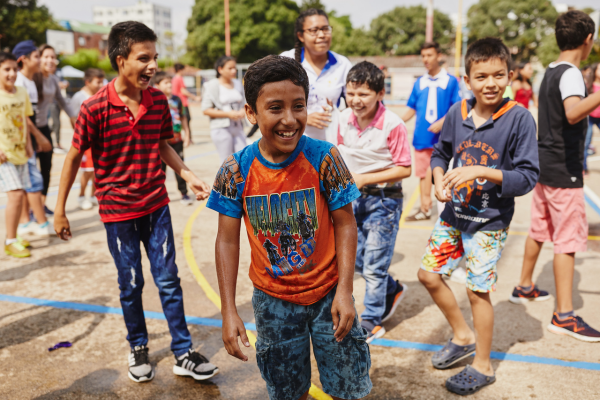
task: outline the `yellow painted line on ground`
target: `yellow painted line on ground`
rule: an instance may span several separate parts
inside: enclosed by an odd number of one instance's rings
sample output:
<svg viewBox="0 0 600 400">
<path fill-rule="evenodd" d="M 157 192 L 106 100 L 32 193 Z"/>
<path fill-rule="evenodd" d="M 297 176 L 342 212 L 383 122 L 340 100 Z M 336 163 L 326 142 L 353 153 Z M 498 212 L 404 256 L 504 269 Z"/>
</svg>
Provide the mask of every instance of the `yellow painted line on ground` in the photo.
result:
<svg viewBox="0 0 600 400">
<path fill-rule="evenodd" d="M 412 194 L 409 200 L 405 206 L 403 212 L 402 212 L 399 224 L 399 228 L 403 228 L 405 223 L 405 220 L 411 210 L 419 197 L 420 193 L 420 188 L 418 185 L 415 190 Z"/>
<path fill-rule="evenodd" d="M 190 217 L 187 222 L 184 230 L 183 239 L 184 254 L 189 267 L 193 274 L 197 282 L 211 302 L 221 311 L 221 300 L 218 294 L 215 292 L 201 272 L 199 267 L 195 259 L 191 242 L 193 225 L 200 213 L 206 206 L 206 202 L 202 202 Z M 312 382 L 308 394 L 317 400 L 332 400 L 332 398 L 317 387 Z M 255 349 L 256 337 L 252 332 L 246 331 L 250 344 Z"/>
<path fill-rule="evenodd" d="M 406 225 L 405 222 L 406 217 L 413 207 L 420 194 L 420 189 L 418 186 L 412 194 L 403 211 L 400 220 L 399 227 L 403 229 L 414 230 L 432 231 L 434 226 L 410 225 Z M 519 231 L 515 231 L 509 230 L 509 235 L 527 236 L 528 232 Z M 600 241 L 600 236 L 588 236 L 588 241 Z"/>
</svg>

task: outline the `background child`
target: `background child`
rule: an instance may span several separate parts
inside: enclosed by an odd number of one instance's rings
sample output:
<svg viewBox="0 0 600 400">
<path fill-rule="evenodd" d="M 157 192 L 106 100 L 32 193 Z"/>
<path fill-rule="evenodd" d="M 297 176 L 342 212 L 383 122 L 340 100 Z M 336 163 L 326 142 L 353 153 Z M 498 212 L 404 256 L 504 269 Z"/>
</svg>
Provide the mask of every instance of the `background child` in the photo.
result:
<svg viewBox="0 0 600 400">
<path fill-rule="evenodd" d="M 554 242 L 554 271 L 556 290 L 556 310 L 548 327 L 550 332 L 571 336 L 577 339 L 590 342 L 600 342 L 600 332 L 588 326 L 581 317 L 575 315 L 572 300 L 572 294 L 576 252 L 586 251 L 588 234 L 583 187 L 583 168 L 585 135 L 587 130 L 587 115 L 600 105 L 600 91 L 586 98 L 587 93 L 583 77 L 578 68 L 581 61 L 586 59 L 591 51 L 596 27 L 592 19 L 583 11 L 570 11 L 557 18 L 555 32 L 557 42 L 561 52 L 557 61 L 549 65 L 540 88 L 539 103 L 539 154 L 541 174 L 533 193 L 530 230 L 526 241 L 521 278 L 510 299 L 514 304 L 548 298 L 548 293 L 535 288 L 532 279 L 533 271 L 544 242 Z"/>
<path fill-rule="evenodd" d="M 311 382 L 310 355 L 311 338 L 324 391 L 335 398 L 356 399 L 367 395 L 373 387 L 369 377 L 370 357 L 366 337 L 358 322 L 353 303 L 352 293 L 357 231 L 350 203 L 360 195 L 338 150 L 329 143 L 302 136 L 307 122 L 308 76 L 300 64 L 291 58 L 279 56 L 269 56 L 253 63 L 245 74 L 246 114 L 252 124 L 258 123 L 263 138 L 228 158 L 219 170 L 207 206 L 219 213 L 219 229 L 216 244 L 216 264 L 222 302 L 223 340 L 228 353 L 244 361 L 248 359 L 239 348 L 238 335 L 247 348 L 249 342 L 235 303 L 235 290 L 238 273 L 241 218 L 244 217 L 252 254 L 250 277 L 254 285 L 253 305 L 258 336 L 256 344 L 257 362 L 271 399 L 306 399 Z"/>
<path fill-rule="evenodd" d="M 439 44 L 432 42 L 425 42 L 421 48 L 421 56 L 428 73 L 417 79 L 407 103 L 408 109 L 402 117 L 404 122 L 408 122 L 415 114 L 417 118 L 413 138 L 413 145 L 415 149 L 414 158 L 414 168 L 415 174 L 420 180 L 420 197 L 421 201 L 420 210 L 405 219 L 407 221 L 418 221 L 430 219 L 432 206 L 431 193 L 432 182 L 431 175 L 430 160 L 434 145 L 438 142 L 440 131 L 444 122 L 444 117 L 452 105 L 460 100 L 458 80 L 453 76 L 449 75 L 445 69 L 441 67 L 442 56 Z"/>
<path fill-rule="evenodd" d="M 172 137 L 172 125 L 167 99 L 163 93 L 148 86 L 157 69 L 156 34 L 140 22 L 128 21 L 113 25 L 108 40 L 108 52 L 112 66 L 120 75 L 83 103 L 78 118 L 71 148 L 66 156 L 60 183 L 54 224 L 57 234 L 65 241 L 71 237 L 70 225 L 65 213 L 66 200 L 85 151 L 91 147 L 95 170 L 96 195 L 99 201 L 99 213 L 106 229 L 108 244 L 118 271 L 121 304 L 131 350 L 129 357 L 129 378 L 137 383 L 154 379 L 154 370 L 148 359 L 148 338 L 142 302 L 142 291 L 144 284 L 140 246 L 144 244 L 172 338 L 171 349 L 176 357 L 173 372 L 177 375 L 190 376 L 197 380 L 207 379 L 218 373 L 218 369 L 203 356 L 192 349 L 191 336 L 185 320 L 182 292 L 175 257 L 175 245 L 166 189 L 164 183 L 165 175 L 160 166 L 161 159 L 187 180 L 198 199 L 207 198 L 209 188 L 190 171 L 166 141 Z"/>
<path fill-rule="evenodd" d="M 391 317 L 405 292 L 405 287 L 389 275 L 388 270 L 392 259 L 402 208 L 402 191 L 401 180 L 411 175 L 411 156 L 404 123 L 396 114 L 387 111 L 382 102 L 385 92 L 385 74 L 376 65 L 365 61 L 354 66 L 348 73 L 346 89 L 348 108 L 341 113 L 338 138 L 339 149 L 361 193 L 361 197 L 353 201 L 353 209 L 358 228 L 358 244 L 356 260 L 356 271 L 366 279 L 365 310 L 361 316 L 362 320 L 361 325 L 369 332 L 367 342 L 384 335 L 386 329 L 380 324 Z"/>
<path fill-rule="evenodd" d="M 38 97 L 38 88 L 32 77 L 40 70 L 40 59 L 39 52 L 33 41 L 27 40 L 18 43 L 13 49 L 12 53 L 16 57 L 19 68 L 15 85 L 25 88 L 32 104 L 33 115 L 26 120 L 27 130 L 31 135 L 32 144 L 34 151 L 44 153 L 46 157 L 52 150 L 52 145 L 50 141 L 36 126 L 36 120 Z M 26 190 L 27 194 L 21 209 L 20 223 L 18 229 L 18 235 L 22 236 L 32 233 L 38 236 L 47 236 L 55 233 L 47 218 L 42 194 L 44 187 L 43 177 L 38 167 L 35 153 L 28 159 L 28 165 L 30 186 Z M 35 221 L 30 219 L 30 208 L 33 213 Z"/>
<path fill-rule="evenodd" d="M 494 312 L 489 293 L 495 290 L 497 278 L 496 265 L 500 258 L 508 233 L 508 227 L 514 213 L 514 197 L 524 195 L 534 187 L 539 174 L 536 144 L 536 129 L 534 119 L 526 109 L 502 97 L 512 76 L 509 51 L 499 38 L 486 38 L 474 42 L 469 48 L 465 57 L 466 70 L 465 81 L 474 94 L 474 99 L 454 105 L 448 113 L 431 159 L 437 199 L 447 204 L 431 235 L 418 276 L 452 327 L 453 336 L 442 350 L 434 354 L 432 361 L 435 368 L 445 369 L 476 351 L 472 366 L 468 365 L 464 370 L 446 381 L 446 389 L 458 394 L 473 393 L 496 380 L 490 360 L 494 320 Z M 450 275 L 465 254 L 467 267 L 467 293 L 471 304 L 475 334 L 468 326 L 450 289 L 442 279 L 441 274 Z M 455 167 L 447 173 L 448 163 L 453 157 Z"/>
<path fill-rule="evenodd" d="M 81 173 L 80 182 L 80 192 L 78 202 L 81 209 L 85 210 L 89 210 L 95 205 L 99 205 L 95 196 L 94 173 L 94 167 L 92 157 L 92 151 L 90 147 L 85 152 L 82 158 L 80 169 Z M 72 96 L 70 103 L 71 107 L 78 115 L 80 110 L 82 103 L 89 98 L 94 95 L 102 88 L 105 75 L 103 71 L 97 68 L 88 68 L 84 74 L 84 87 Z M 91 180 L 92 188 L 90 199 L 86 198 L 85 192 L 88 184 Z"/>
<path fill-rule="evenodd" d="M 25 89 L 21 87 L 14 87 L 17 75 L 17 64 L 16 57 L 9 53 L 0 52 L 0 190 L 7 194 L 7 204 L 5 213 L 6 225 L 6 238 L 4 248 L 5 254 L 15 257 L 29 257 L 30 253 L 25 243 L 17 239 L 17 230 L 21 209 L 25 195 L 24 189 L 30 186 L 28 166 L 27 162 L 29 157 L 34 154 L 29 139 L 26 122 L 29 116 L 33 115 L 32 107 Z"/>
<path fill-rule="evenodd" d="M 177 96 L 173 95 L 171 90 L 172 86 L 171 81 L 171 76 L 164 72 L 157 72 L 154 78 L 154 85 L 165 94 L 168 100 L 171 116 L 173 123 L 173 138 L 168 141 L 169 145 L 175 150 L 182 160 L 184 160 L 184 143 L 182 137 L 182 127 L 183 105 L 181 99 Z M 193 204 L 193 200 L 188 196 L 186 182 L 181 176 L 176 173 L 176 177 L 178 188 L 182 196 L 180 202 L 185 205 L 189 205 Z M 161 166 L 162 170 L 166 172 L 167 165 L 163 161 Z"/>
</svg>

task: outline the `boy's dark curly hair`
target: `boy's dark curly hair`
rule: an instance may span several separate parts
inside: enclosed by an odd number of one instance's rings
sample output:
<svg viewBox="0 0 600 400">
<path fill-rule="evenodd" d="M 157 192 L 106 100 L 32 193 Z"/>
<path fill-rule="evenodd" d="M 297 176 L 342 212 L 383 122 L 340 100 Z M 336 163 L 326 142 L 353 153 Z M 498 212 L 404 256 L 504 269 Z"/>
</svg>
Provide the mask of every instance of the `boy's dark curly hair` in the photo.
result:
<svg viewBox="0 0 600 400">
<path fill-rule="evenodd" d="M 379 94 L 384 88 L 385 82 L 385 78 L 382 70 L 372 63 L 367 61 L 363 61 L 352 67 L 349 72 L 346 79 L 346 83 L 353 83 L 357 85 L 361 85 L 366 84 L 370 90 L 372 90 Z"/>
<path fill-rule="evenodd" d="M 303 88 L 308 101 L 309 85 L 309 80 L 303 66 L 292 58 L 275 55 L 269 55 L 252 63 L 244 76 L 244 89 L 246 100 L 249 106 L 256 112 L 257 99 L 261 94 L 262 87 L 268 83 L 289 80 L 295 85 Z"/>
<path fill-rule="evenodd" d="M 595 24 L 591 17 L 583 11 L 577 10 L 571 10 L 559 16 L 556 22 L 555 33 L 557 44 L 561 51 L 572 50 L 582 45 L 587 37 L 591 34 L 593 36 L 596 28 Z"/>
</svg>

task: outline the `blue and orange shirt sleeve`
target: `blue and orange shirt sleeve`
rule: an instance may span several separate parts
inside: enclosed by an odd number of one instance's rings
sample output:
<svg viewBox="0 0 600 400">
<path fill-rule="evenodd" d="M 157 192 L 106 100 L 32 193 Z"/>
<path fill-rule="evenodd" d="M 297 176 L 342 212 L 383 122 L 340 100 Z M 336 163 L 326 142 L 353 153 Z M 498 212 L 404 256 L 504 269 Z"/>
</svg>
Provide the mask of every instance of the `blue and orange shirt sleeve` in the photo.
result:
<svg viewBox="0 0 600 400">
<path fill-rule="evenodd" d="M 319 174 L 320 186 L 320 190 L 324 195 L 330 211 L 338 209 L 350 203 L 354 200 L 360 197 L 360 193 L 356 186 L 353 178 L 338 149 L 334 146 L 327 142 L 312 140 L 308 141 L 304 151 L 305 156 Z"/>
<path fill-rule="evenodd" d="M 242 195 L 244 190 L 245 180 L 241 170 L 239 160 L 236 156 L 240 156 L 239 153 L 230 156 L 226 159 L 220 168 L 216 176 L 209 199 L 208 198 L 207 207 L 230 217 L 241 219 L 244 212 Z"/>
</svg>

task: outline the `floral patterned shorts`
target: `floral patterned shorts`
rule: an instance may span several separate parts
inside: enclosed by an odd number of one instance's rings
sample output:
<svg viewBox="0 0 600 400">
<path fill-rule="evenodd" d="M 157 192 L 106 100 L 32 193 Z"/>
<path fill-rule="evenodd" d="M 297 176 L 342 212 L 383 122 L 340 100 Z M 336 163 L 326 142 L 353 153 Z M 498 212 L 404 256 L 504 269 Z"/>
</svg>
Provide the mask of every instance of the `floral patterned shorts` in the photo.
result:
<svg viewBox="0 0 600 400">
<path fill-rule="evenodd" d="M 495 291 L 496 287 L 497 275 L 496 265 L 501 256 L 508 233 L 508 227 L 504 229 L 495 231 L 481 231 L 473 233 L 461 232 L 439 218 L 430 237 L 423 259 L 421 268 L 426 271 L 439 274 L 451 275 L 458 266 L 461 259 L 466 256 L 467 276 L 467 287 L 472 291 L 485 293 Z"/>
</svg>

